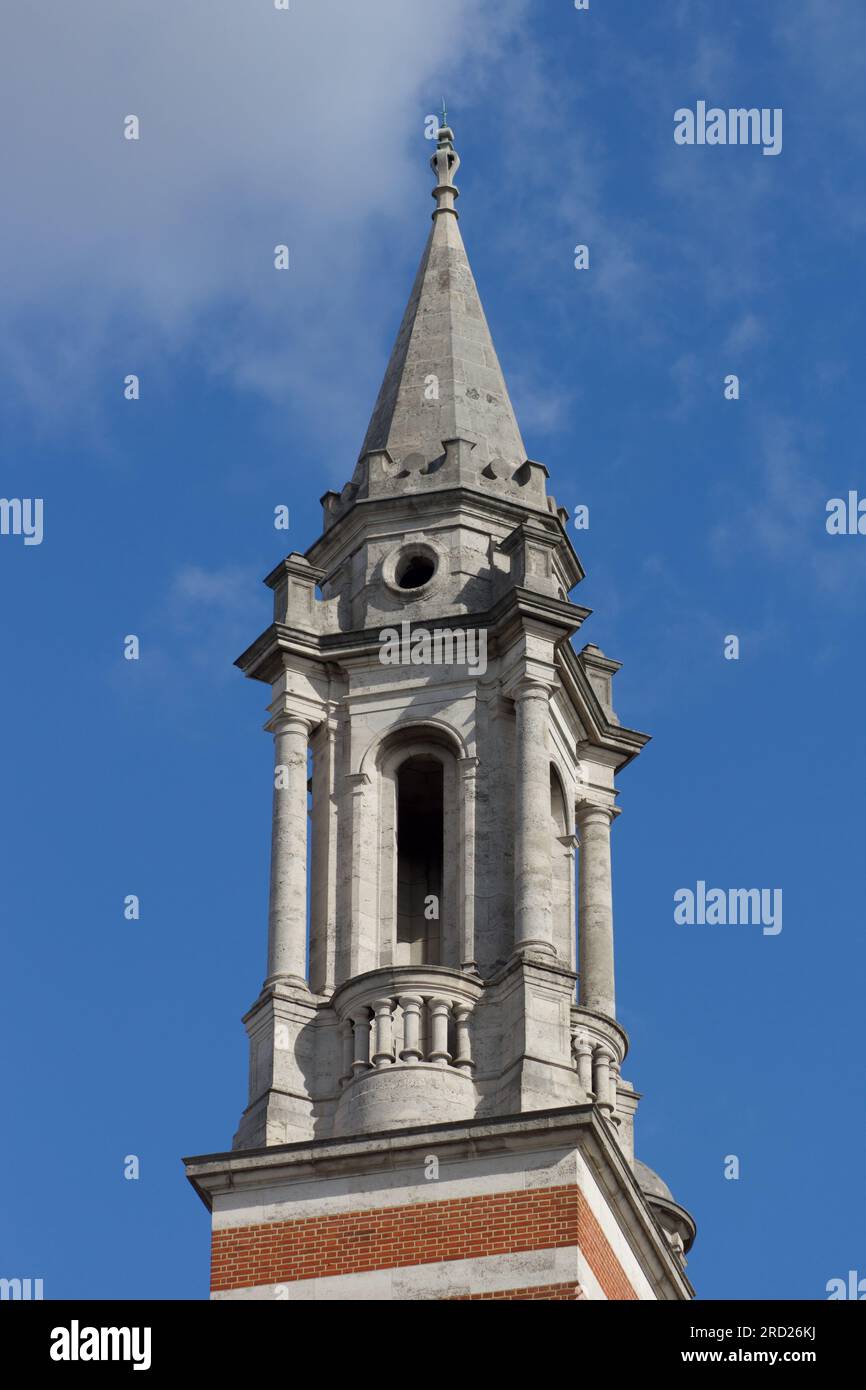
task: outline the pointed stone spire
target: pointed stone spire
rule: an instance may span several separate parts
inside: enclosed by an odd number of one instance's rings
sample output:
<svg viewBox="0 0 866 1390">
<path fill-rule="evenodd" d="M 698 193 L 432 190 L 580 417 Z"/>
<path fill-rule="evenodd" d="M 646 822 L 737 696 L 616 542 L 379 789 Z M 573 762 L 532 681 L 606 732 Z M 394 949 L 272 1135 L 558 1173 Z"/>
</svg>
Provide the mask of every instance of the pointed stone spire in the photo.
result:
<svg viewBox="0 0 866 1390">
<path fill-rule="evenodd" d="M 452 129 L 442 124 L 431 163 L 435 176 L 433 226 L 370 422 L 361 455 L 385 449 L 397 465 L 410 456 L 422 456 L 427 466 L 443 455 L 443 441 L 460 438 L 475 444 L 474 457 L 482 467 L 497 459 L 506 464 L 508 473 L 524 464 L 526 453 L 458 226 L 455 204 L 459 194 L 453 180 L 461 161 L 454 148 Z"/>
</svg>

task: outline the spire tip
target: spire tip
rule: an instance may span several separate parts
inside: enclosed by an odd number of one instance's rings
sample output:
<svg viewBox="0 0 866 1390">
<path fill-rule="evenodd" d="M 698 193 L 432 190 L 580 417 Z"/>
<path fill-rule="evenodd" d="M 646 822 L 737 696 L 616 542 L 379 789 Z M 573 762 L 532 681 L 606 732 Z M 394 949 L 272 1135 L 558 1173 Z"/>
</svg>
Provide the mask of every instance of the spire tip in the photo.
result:
<svg viewBox="0 0 866 1390">
<path fill-rule="evenodd" d="M 452 180 L 460 165 L 460 159 L 454 148 L 453 141 L 453 132 L 447 123 L 447 108 L 443 97 L 441 121 L 436 150 L 430 161 L 437 181 L 432 195 L 436 200 L 437 206 L 433 215 L 434 219 L 441 213 L 450 213 L 457 217 L 455 205 L 459 192 Z"/>
</svg>

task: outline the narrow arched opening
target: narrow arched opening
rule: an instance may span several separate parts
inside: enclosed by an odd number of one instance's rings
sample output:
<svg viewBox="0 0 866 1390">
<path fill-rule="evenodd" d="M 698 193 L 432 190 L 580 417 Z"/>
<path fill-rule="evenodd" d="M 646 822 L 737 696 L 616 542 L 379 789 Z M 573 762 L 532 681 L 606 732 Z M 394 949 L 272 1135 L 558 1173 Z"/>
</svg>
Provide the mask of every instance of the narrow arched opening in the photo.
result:
<svg viewBox="0 0 866 1390">
<path fill-rule="evenodd" d="M 551 762 L 549 774 L 550 796 L 550 811 L 553 824 L 553 832 L 555 836 L 564 836 L 568 830 L 568 822 L 565 797 L 561 782 L 556 767 Z"/>
<path fill-rule="evenodd" d="M 432 756 L 420 754 L 406 759 L 397 770 L 397 923 L 396 940 L 398 964 L 439 964 L 441 957 L 440 920 L 443 888 L 444 830 L 444 770 L 440 760 Z"/>
</svg>

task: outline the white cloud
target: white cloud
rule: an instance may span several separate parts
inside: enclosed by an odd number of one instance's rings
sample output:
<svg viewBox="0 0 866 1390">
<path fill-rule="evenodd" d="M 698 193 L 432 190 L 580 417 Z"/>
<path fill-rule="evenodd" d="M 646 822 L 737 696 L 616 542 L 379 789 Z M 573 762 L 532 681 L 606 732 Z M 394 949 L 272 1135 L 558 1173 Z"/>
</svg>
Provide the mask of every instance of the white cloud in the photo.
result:
<svg viewBox="0 0 866 1390">
<path fill-rule="evenodd" d="M 151 354 L 181 354 L 240 385 L 291 406 L 322 404 L 334 430 L 345 427 L 347 393 L 372 388 L 358 377 L 389 314 L 376 293 L 377 272 L 389 269 L 380 245 L 383 229 L 408 217 L 424 229 L 429 186 L 423 125 L 445 82 L 468 91 L 488 54 L 494 54 L 519 5 L 438 0 L 435 8 L 402 0 L 293 0 L 290 11 L 234 0 L 84 0 L 74 5 L 18 7 L 5 21 L 2 65 L 4 218 L 0 241 L 7 290 L 0 328 L 0 365 L 13 383 L 22 415 L 85 416 L 88 399 Z M 292 266 L 284 275 L 273 270 L 273 246 L 290 245 Z M 125 141 L 121 126 L 128 113 L 141 118 L 141 140 Z"/>
<path fill-rule="evenodd" d="M 527 435 L 538 434 L 551 434 L 568 427 L 576 392 L 557 382 L 545 382 L 539 379 L 538 374 L 524 369 L 510 372 L 509 381 L 509 393 L 522 429 Z"/>
<path fill-rule="evenodd" d="M 732 353 L 745 353 L 765 342 L 767 334 L 766 327 L 762 320 L 754 313 L 748 311 L 732 324 L 724 343 L 724 351 Z"/>
</svg>

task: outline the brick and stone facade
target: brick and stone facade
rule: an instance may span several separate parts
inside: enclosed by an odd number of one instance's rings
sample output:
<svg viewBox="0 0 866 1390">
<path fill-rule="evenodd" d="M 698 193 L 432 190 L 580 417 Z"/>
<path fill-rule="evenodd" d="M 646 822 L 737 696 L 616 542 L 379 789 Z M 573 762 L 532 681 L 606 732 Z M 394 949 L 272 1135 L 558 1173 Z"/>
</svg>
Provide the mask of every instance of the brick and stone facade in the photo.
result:
<svg viewBox="0 0 866 1390">
<path fill-rule="evenodd" d="M 690 1296 L 689 1285 L 607 1125 L 593 1106 L 536 1113 L 520 1118 L 399 1130 L 344 1140 L 282 1146 L 257 1152 L 190 1160 L 189 1177 L 213 1211 L 212 1296 L 217 1299 L 384 1300 L 497 1298 L 616 1299 L 676 1299 Z"/>
<path fill-rule="evenodd" d="M 436 180 L 433 227 L 356 468 L 343 490 L 324 495 L 322 536 L 269 574 L 274 621 L 237 662 L 246 675 L 269 686 L 274 765 L 268 965 L 262 991 L 245 1018 L 250 1044 L 249 1093 L 231 1153 L 187 1160 L 188 1174 L 213 1212 L 214 1298 L 684 1298 L 690 1295 L 682 1264 L 695 1227 L 664 1186 L 634 1155 L 634 1119 L 639 1097 L 622 1072 L 629 1041 L 616 1017 L 610 831 L 619 812 L 616 776 L 643 748 L 648 736 L 623 726 L 613 709 L 612 684 L 620 665 L 591 644 L 577 652 L 570 641 L 590 613 L 568 598 L 584 574 L 541 464 L 528 460 L 457 225 L 453 133 L 443 127 L 432 162 Z"/>
</svg>

